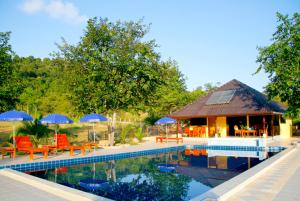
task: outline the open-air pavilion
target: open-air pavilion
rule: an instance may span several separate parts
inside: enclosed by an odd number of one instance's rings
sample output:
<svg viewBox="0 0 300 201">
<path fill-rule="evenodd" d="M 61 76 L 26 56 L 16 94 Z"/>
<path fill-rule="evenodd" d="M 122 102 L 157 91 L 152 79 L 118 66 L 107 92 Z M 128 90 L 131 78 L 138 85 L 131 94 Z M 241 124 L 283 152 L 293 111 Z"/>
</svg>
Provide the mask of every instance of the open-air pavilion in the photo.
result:
<svg viewBox="0 0 300 201">
<path fill-rule="evenodd" d="M 243 83 L 234 79 L 225 84 L 214 91 L 179 110 L 171 114 L 170 116 L 178 120 L 189 120 L 190 125 L 184 129 L 184 132 L 190 136 L 209 137 L 214 137 L 217 133 L 220 137 L 231 136 L 261 136 L 265 134 L 269 136 L 279 135 L 286 138 L 291 136 L 291 120 L 284 120 L 283 115 L 285 108 L 279 104 L 273 101 L 269 101 L 265 95 Z"/>
</svg>

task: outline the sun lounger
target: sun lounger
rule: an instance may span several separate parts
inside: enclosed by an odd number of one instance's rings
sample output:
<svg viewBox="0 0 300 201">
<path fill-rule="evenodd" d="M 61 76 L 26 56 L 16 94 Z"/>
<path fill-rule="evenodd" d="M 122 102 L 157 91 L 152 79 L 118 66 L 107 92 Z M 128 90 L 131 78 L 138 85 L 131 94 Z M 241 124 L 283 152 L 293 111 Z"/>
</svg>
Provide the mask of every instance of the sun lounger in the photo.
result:
<svg viewBox="0 0 300 201">
<path fill-rule="evenodd" d="M 72 145 L 69 142 L 66 134 L 55 134 L 54 139 L 56 140 L 57 138 L 57 143 L 55 142 L 56 145 L 47 145 L 45 146 L 51 150 L 51 152 L 59 150 L 62 150 L 64 152 L 66 150 L 70 151 L 70 156 L 74 156 L 74 151 L 77 150 L 81 150 L 81 154 L 84 155 L 85 155 L 85 146 L 81 145 L 80 146 Z"/>
<path fill-rule="evenodd" d="M 17 151 L 20 152 L 28 153 L 31 161 L 32 160 L 33 160 L 34 155 L 32 154 L 37 153 L 43 153 L 44 155 L 44 159 L 47 159 L 48 157 L 48 149 L 46 148 L 34 148 L 30 138 L 29 136 L 16 136 L 15 138 Z"/>
</svg>

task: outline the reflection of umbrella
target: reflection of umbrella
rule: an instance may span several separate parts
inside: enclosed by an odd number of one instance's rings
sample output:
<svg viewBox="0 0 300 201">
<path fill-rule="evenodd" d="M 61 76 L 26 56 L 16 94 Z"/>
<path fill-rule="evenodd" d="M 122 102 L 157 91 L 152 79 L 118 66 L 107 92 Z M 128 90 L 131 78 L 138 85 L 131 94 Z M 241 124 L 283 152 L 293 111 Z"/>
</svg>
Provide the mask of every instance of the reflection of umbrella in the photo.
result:
<svg viewBox="0 0 300 201">
<path fill-rule="evenodd" d="M 178 165 L 174 164 L 169 164 L 165 163 L 167 164 L 160 164 L 157 166 L 161 172 L 174 172 L 176 168 Z"/>
<path fill-rule="evenodd" d="M 92 191 L 103 189 L 107 188 L 109 185 L 108 181 L 104 180 L 94 179 L 87 178 L 87 179 L 80 180 L 79 182 L 79 186 L 87 190 Z"/>
<path fill-rule="evenodd" d="M 83 122 L 89 122 L 93 123 L 93 130 L 94 144 L 95 142 L 95 124 L 96 122 L 107 121 L 107 118 L 101 115 L 93 113 L 94 114 L 89 114 L 83 117 L 78 121 Z"/>
<path fill-rule="evenodd" d="M 15 110 L 11 110 L 0 114 L 0 121 L 8 121 L 13 122 L 13 145 L 15 149 L 15 122 L 18 121 L 33 121 L 33 118 L 31 116 L 24 112 Z"/>
<path fill-rule="evenodd" d="M 163 117 L 165 118 L 162 118 L 156 121 L 155 124 L 158 125 L 166 125 L 166 142 L 168 142 L 168 135 L 167 124 L 175 124 L 176 122 L 176 120 L 172 118 L 167 117 Z"/>
<path fill-rule="evenodd" d="M 59 114 L 51 114 L 49 115 L 44 117 L 38 122 L 45 124 L 69 124 L 73 123 L 73 121 L 67 117 L 63 115 Z M 56 147 L 57 145 L 57 130 L 55 127 L 56 141 Z"/>
</svg>

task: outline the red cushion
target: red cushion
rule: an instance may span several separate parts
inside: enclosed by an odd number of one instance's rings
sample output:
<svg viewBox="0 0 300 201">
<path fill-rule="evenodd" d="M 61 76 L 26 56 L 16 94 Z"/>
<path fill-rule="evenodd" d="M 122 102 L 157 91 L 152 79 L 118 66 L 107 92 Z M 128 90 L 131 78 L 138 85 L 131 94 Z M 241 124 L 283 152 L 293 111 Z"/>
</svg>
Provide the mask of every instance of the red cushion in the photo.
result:
<svg viewBox="0 0 300 201">
<path fill-rule="evenodd" d="M 17 148 L 33 148 L 33 146 L 31 140 L 29 136 L 16 136 L 15 139 Z"/>
</svg>

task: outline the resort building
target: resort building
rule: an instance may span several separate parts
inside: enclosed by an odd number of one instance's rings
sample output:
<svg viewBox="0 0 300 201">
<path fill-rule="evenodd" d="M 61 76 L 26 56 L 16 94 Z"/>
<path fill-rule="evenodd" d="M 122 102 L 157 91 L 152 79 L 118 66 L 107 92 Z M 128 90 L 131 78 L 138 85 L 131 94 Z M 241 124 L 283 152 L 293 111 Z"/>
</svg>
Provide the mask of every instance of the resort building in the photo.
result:
<svg viewBox="0 0 300 201">
<path fill-rule="evenodd" d="M 217 134 L 219 137 L 234 136 L 241 136 L 245 137 L 250 136 L 261 136 L 264 134 L 271 136 L 279 135 L 284 138 L 290 138 L 292 134 L 292 124 L 291 120 L 282 118 L 285 108 L 277 103 L 272 101 L 269 101 L 265 95 L 243 83 L 234 79 L 225 84 L 214 91 L 179 110 L 171 114 L 170 116 L 178 120 L 189 120 L 189 126 L 184 129 L 184 133 L 185 133 L 191 136 L 208 137 L 213 137 Z"/>
</svg>

